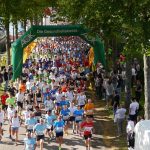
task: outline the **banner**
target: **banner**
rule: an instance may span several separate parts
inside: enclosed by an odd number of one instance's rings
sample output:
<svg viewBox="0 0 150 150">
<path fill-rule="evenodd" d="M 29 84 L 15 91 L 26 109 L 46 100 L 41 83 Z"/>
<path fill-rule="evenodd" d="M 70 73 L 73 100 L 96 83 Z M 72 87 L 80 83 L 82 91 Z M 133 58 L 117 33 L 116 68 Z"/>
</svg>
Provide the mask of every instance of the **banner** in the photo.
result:
<svg viewBox="0 0 150 150">
<path fill-rule="evenodd" d="M 94 63 L 97 63 L 99 60 L 103 65 L 105 68 L 105 57 L 104 46 L 100 39 L 100 38 L 95 37 L 91 39 L 88 33 L 89 33 L 89 30 L 88 30 L 81 25 L 54 25 L 50 26 L 33 26 L 23 35 L 12 44 L 12 56 L 13 74 L 13 80 L 14 80 L 20 76 L 22 72 L 22 69 L 23 63 L 32 51 L 35 46 L 34 44 L 28 45 L 38 37 L 48 37 L 53 36 L 51 37 L 62 36 L 79 36 L 92 46 L 93 46 L 94 52 Z M 91 56 L 91 63 L 93 59 L 93 56 Z M 26 47 L 27 47 L 25 50 L 23 49 Z"/>
<path fill-rule="evenodd" d="M 30 43 L 25 49 L 24 47 L 23 54 L 23 62 L 24 64 L 26 60 L 32 52 L 35 47 L 37 43 L 35 42 Z"/>
<path fill-rule="evenodd" d="M 94 59 L 94 51 L 92 47 L 91 46 L 89 53 L 89 65 L 90 67 L 93 63 Z"/>
<path fill-rule="evenodd" d="M 0 66 L 6 66 L 7 65 L 7 61 L 5 60 L 7 60 L 6 57 L 7 56 L 1 56 L 0 59 Z"/>
</svg>

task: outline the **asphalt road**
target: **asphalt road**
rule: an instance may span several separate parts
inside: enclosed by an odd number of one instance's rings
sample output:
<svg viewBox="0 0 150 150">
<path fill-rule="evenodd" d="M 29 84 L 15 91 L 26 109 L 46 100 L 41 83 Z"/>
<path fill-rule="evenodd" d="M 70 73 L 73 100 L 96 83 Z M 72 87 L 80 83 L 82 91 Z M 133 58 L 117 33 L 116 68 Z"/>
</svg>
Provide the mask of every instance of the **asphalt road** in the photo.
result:
<svg viewBox="0 0 150 150">
<path fill-rule="evenodd" d="M 8 123 L 7 120 L 3 126 L 4 132 L 2 143 L 0 143 L 0 150 L 22 150 L 24 149 L 24 145 L 23 140 L 25 136 L 25 129 L 23 125 L 20 127 L 19 132 L 19 139 L 18 146 L 16 146 L 14 142 L 10 139 L 9 140 Z M 69 130 L 69 135 L 64 135 L 64 142 L 62 146 L 62 150 L 85 150 L 84 141 L 83 137 L 81 137 L 78 135 L 72 133 L 72 130 Z M 99 120 L 95 118 L 96 131 L 92 138 L 92 143 L 91 150 L 104 150 L 106 149 L 103 145 L 102 137 L 101 132 L 100 124 Z M 44 146 L 44 150 L 57 150 L 58 148 L 58 146 L 55 140 L 53 140 L 50 142 L 48 142 L 47 136 L 45 139 Z M 37 147 L 36 150 L 39 150 L 39 147 Z"/>
</svg>

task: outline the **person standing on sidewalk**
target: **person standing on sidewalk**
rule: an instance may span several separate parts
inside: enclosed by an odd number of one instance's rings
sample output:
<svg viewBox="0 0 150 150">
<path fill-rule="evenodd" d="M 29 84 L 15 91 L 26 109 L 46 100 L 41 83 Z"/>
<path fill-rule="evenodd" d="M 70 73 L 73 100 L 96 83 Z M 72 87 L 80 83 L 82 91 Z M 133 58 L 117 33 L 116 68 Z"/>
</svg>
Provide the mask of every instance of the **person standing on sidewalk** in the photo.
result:
<svg viewBox="0 0 150 150">
<path fill-rule="evenodd" d="M 99 99 L 100 97 L 101 91 L 100 88 L 101 90 L 100 85 L 100 80 L 98 76 L 96 76 L 95 83 L 96 95 Z"/>
<path fill-rule="evenodd" d="M 129 107 L 129 115 L 130 119 L 136 123 L 137 121 L 137 115 L 139 108 L 139 104 L 134 97 L 133 99 L 132 97 L 132 101 Z"/>
<path fill-rule="evenodd" d="M 126 109 L 122 106 L 124 105 L 120 105 L 120 107 L 118 107 L 118 108 L 115 115 L 118 115 L 116 117 L 117 121 L 116 119 L 117 123 L 118 131 L 118 136 L 121 136 L 123 133 L 123 123 L 125 119 L 125 117 Z"/>
<path fill-rule="evenodd" d="M 142 85 L 140 81 L 141 80 L 137 80 L 137 83 L 135 89 L 135 95 L 137 102 L 139 102 L 141 98 L 142 92 Z"/>
<path fill-rule="evenodd" d="M 106 88 L 106 104 L 107 102 L 106 107 L 108 110 L 110 103 L 112 100 L 114 93 L 114 88 L 112 83 L 110 79 L 109 82 L 108 80 L 105 88 Z"/>
<path fill-rule="evenodd" d="M 8 75 L 8 71 L 7 73 L 6 69 L 5 67 L 3 75 L 5 83 L 4 91 L 5 90 L 7 90 L 9 82 Z"/>
</svg>

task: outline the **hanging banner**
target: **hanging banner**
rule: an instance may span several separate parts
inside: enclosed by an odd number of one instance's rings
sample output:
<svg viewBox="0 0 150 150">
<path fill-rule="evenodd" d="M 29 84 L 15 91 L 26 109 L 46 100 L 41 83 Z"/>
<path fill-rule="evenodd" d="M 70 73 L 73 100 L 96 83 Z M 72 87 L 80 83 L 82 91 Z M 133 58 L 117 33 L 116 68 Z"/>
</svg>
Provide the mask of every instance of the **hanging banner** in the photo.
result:
<svg viewBox="0 0 150 150">
<path fill-rule="evenodd" d="M 24 47 L 23 54 L 23 62 L 24 64 L 26 60 L 32 52 L 35 47 L 37 43 L 35 42 L 33 42 L 30 44 L 25 48 Z"/>
<path fill-rule="evenodd" d="M 23 63 L 32 51 L 35 46 L 36 45 L 32 44 L 29 47 L 28 45 L 38 37 L 45 37 L 68 36 L 79 36 L 92 46 L 93 46 L 94 55 L 93 57 L 93 52 L 92 52 L 90 60 L 92 62 L 94 56 L 94 62 L 95 64 L 100 61 L 105 67 L 105 57 L 104 46 L 103 44 L 99 38 L 89 38 L 89 34 L 88 36 L 89 31 L 81 25 L 53 25 L 51 26 L 33 26 L 23 35 L 12 44 L 12 56 L 13 74 L 13 80 L 14 80 L 20 76 L 22 72 L 22 69 Z M 26 47 L 27 47 L 25 50 L 23 49 Z"/>
<path fill-rule="evenodd" d="M 92 47 L 91 46 L 89 53 L 89 65 L 90 67 L 93 63 L 94 59 L 94 51 Z"/>
<path fill-rule="evenodd" d="M 6 66 L 7 65 L 7 61 L 5 60 L 7 60 L 6 57 L 7 56 L 1 56 L 0 61 L 0 66 Z"/>
</svg>

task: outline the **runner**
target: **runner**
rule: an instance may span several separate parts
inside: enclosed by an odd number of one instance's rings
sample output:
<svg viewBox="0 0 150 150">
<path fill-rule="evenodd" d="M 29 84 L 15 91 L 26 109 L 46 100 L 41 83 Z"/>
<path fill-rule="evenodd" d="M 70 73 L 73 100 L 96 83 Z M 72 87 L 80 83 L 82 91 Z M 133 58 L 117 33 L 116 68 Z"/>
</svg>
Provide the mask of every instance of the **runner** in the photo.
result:
<svg viewBox="0 0 150 150">
<path fill-rule="evenodd" d="M 59 150 L 61 150 L 61 146 L 63 142 L 63 132 L 65 124 L 64 121 L 63 121 L 61 116 L 58 116 L 57 121 L 54 122 L 53 126 L 55 130 L 56 134 L 56 141 L 59 145 Z"/>
<path fill-rule="evenodd" d="M 15 136 L 15 141 L 17 147 L 18 143 L 17 145 L 18 139 L 18 134 L 20 125 L 20 121 L 16 110 L 14 114 L 14 115 L 11 119 L 11 124 L 12 136 L 16 135 Z"/>
<path fill-rule="evenodd" d="M 21 116 L 21 120 L 25 120 L 24 121 L 28 119 L 26 118 L 29 118 L 31 112 L 27 106 L 26 107 L 25 111 L 22 112 Z"/>
<path fill-rule="evenodd" d="M 69 121 L 70 117 L 70 111 L 67 106 L 68 105 L 64 105 L 63 108 L 60 113 L 62 116 L 62 118 L 65 124 L 65 126 L 64 130 L 65 134 L 69 135 L 68 134 Z"/>
<path fill-rule="evenodd" d="M 80 92 L 82 93 L 78 93 L 77 99 L 77 103 L 82 109 L 85 105 L 86 101 L 86 94 L 85 96 L 84 92 Z"/>
<path fill-rule="evenodd" d="M 45 115 L 45 119 L 47 127 L 47 132 L 49 136 L 49 140 L 52 140 L 54 138 L 53 129 L 53 123 L 56 118 L 53 114 L 52 116 L 51 110 L 47 111 L 47 114 Z"/>
<path fill-rule="evenodd" d="M 22 114 L 21 113 L 23 108 L 24 97 L 25 99 L 24 95 L 25 94 L 21 92 L 21 90 L 20 88 L 18 93 L 17 93 L 15 97 L 16 97 L 17 105 L 17 109 L 18 113 Z"/>
<path fill-rule="evenodd" d="M 94 104 L 93 104 L 91 99 L 88 99 L 88 103 L 86 104 L 84 108 L 85 114 L 92 118 L 93 118 L 95 108 Z"/>
<path fill-rule="evenodd" d="M 30 132 L 27 132 L 26 134 L 26 138 L 24 138 L 24 140 L 25 150 L 35 150 L 36 148 L 36 143 L 35 138 L 32 137 Z"/>
<path fill-rule="evenodd" d="M 25 121 L 25 127 L 27 130 L 27 132 L 33 133 L 33 127 L 37 124 L 37 120 L 34 118 L 34 114 L 32 113 L 31 112 L 29 118 L 26 118 Z"/>
<path fill-rule="evenodd" d="M 38 145 L 40 145 L 40 150 L 43 150 L 44 136 L 44 132 L 46 128 L 46 125 L 44 124 L 44 120 L 41 118 L 39 122 L 40 123 L 38 123 L 34 126 L 33 130 L 36 135 L 37 146 Z"/>
<path fill-rule="evenodd" d="M 45 111 L 47 111 L 51 110 L 52 111 L 54 107 L 54 103 L 50 98 L 50 96 L 47 96 L 46 101 L 44 103 L 45 107 Z"/>
<path fill-rule="evenodd" d="M 26 92 L 26 88 L 25 81 L 21 80 L 19 86 L 19 90 L 21 90 L 21 93 L 25 93 Z"/>
<path fill-rule="evenodd" d="M 13 97 L 11 93 L 8 93 L 9 96 L 6 100 L 6 105 L 13 105 L 15 107 L 16 106 L 16 102 L 14 97 Z"/>
<path fill-rule="evenodd" d="M 40 110 L 42 107 L 42 94 L 40 89 L 38 87 L 37 90 L 35 94 L 35 102 L 38 107 L 39 105 Z"/>
<path fill-rule="evenodd" d="M 74 129 L 75 131 L 75 118 L 74 113 L 77 108 L 75 107 L 73 102 L 71 102 L 70 105 L 69 109 L 70 111 L 70 121 L 69 119 L 70 123 L 71 125 L 72 123 L 72 127 L 73 133 L 75 133 Z"/>
<path fill-rule="evenodd" d="M 11 133 L 12 129 L 11 131 L 11 127 L 12 123 L 11 125 L 11 120 L 16 110 L 15 109 L 13 105 L 9 105 L 11 106 L 8 106 L 7 112 L 8 116 L 9 128 L 9 138 L 12 138 Z"/>
<path fill-rule="evenodd" d="M 84 137 L 85 141 L 86 150 L 90 150 L 91 144 L 92 130 L 94 125 L 92 120 L 89 116 L 86 117 L 86 121 L 82 122 L 80 126 L 80 128 L 81 132 L 83 128 L 84 133 Z"/>
<path fill-rule="evenodd" d="M 1 96 L 1 100 L 2 108 L 4 111 L 4 115 L 6 119 L 6 111 L 8 107 L 8 105 L 6 105 L 6 99 L 9 97 L 7 93 L 6 92 L 5 90 Z"/>
<path fill-rule="evenodd" d="M 35 108 L 34 115 L 37 120 L 38 123 L 40 119 L 42 117 L 42 113 L 40 109 L 39 110 L 39 106 L 36 106 Z"/>
<path fill-rule="evenodd" d="M 77 135 L 79 132 L 80 127 L 79 129 L 80 126 L 80 122 L 81 123 L 83 119 L 84 112 L 83 108 L 82 110 L 79 104 L 77 107 L 77 110 L 74 111 L 75 121 L 76 131 Z M 81 134 L 80 133 L 80 135 L 81 135 Z"/>
</svg>

